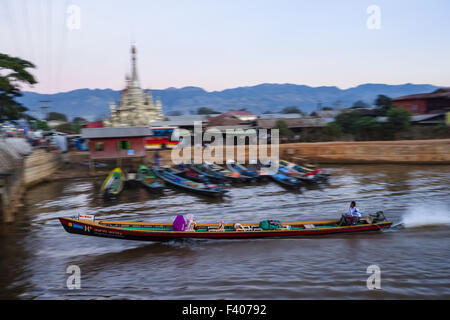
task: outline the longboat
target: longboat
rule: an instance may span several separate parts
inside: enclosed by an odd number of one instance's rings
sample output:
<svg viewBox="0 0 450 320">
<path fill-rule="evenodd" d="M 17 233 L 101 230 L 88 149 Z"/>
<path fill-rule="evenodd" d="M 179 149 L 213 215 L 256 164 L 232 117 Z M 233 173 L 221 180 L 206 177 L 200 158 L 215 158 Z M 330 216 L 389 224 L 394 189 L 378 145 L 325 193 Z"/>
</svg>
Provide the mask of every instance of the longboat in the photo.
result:
<svg viewBox="0 0 450 320">
<path fill-rule="evenodd" d="M 153 171 L 155 175 L 163 180 L 168 184 L 183 190 L 207 196 L 214 197 L 221 197 L 225 192 L 222 185 L 212 184 L 197 182 L 181 177 L 171 172 L 169 168 L 153 167 Z"/>
<path fill-rule="evenodd" d="M 314 179 L 306 179 L 303 181 L 310 182 L 322 182 L 328 180 L 330 176 L 330 174 L 326 173 L 321 169 L 314 169 L 303 166 L 284 160 L 280 160 L 279 163 L 280 166 L 285 167 L 289 169 L 294 171 L 295 173 L 303 175 L 312 177 Z"/>
<path fill-rule="evenodd" d="M 220 175 L 224 176 L 225 180 L 232 183 L 249 182 L 253 180 L 253 178 L 242 175 L 240 173 L 232 171 L 227 168 L 225 168 L 216 164 L 210 163 L 206 163 L 202 166 L 209 171 L 220 174 Z"/>
<path fill-rule="evenodd" d="M 214 171 L 210 169 L 205 165 L 199 164 L 192 164 L 188 166 L 191 170 L 192 170 L 207 177 L 209 180 L 217 182 L 223 182 L 226 178 L 224 174 L 223 173 Z"/>
<path fill-rule="evenodd" d="M 255 171 L 253 171 L 249 170 L 242 165 L 233 161 L 227 161 L 227 167 L 230 171 L 235 172 L 247 177 L 251 178 L 252 180 L 256 180 L 260 178 L 259 174 Z"/>
<path fill-rule="evenodd" d="M 369 231 L 379 231 L 391 227 L 392 222 L 386 220 L 384 216 L 376 218 L 370 216 L 362 219 L 356 224 L 340 226 L 338 220 L 309 221 L 305 222 L 280 222 L 278 227 L 274 228 L 263 227 L 263 223 L 271 220 L 263 221 L 259 223 L 196 223 L 192 231 L 173 231 L 175 223 L 167 223 L 129 222 L 98 220 L 94 218 L 88 219 L 83 219 L 79 216 L 58 218 L 65 230 L 70 233 L 77 234 L 130 240 L 151 241 L 164 241 L 186 239 L 242 239 L 294 237 L 364 232 Z"/>
<path fill-rule="evenodd" d="M 279 171 L 279 172 L 276 173 L 271 175 L 270 176 L 273 180 L 282 186 L 289 189 L 295 189 L 300 187 L 301 185 L 301 181 L 296 178 L 292 176 L 287 175 Z"/>
<path fill-rule="evenodd" d="M 107 198 L 114 197 L 118 196 L 123 190 L 125 182 L 125 176 L 123 172 L 120 168 L 114 168 L 108 175 L 102 184 L 100 191 L 103 197 Z"/>
<path fill-rule="evenodd" d="M 166 169 L 174 174 L 193 181 L 202 183 L 209 184 L 210 182 L 207 176 L 194 170 L 188 166 L 183 166 L 177 165 Z"/>
<path fill-rule="evenodd" d="M 164 188 L 164 182 L 155 175 L 153 171 L 144 165 L 142 165 L 138 168 L 137 175 L 137 179 L 148 191 L 155 192 L 161 192 Z"/>
</svg>

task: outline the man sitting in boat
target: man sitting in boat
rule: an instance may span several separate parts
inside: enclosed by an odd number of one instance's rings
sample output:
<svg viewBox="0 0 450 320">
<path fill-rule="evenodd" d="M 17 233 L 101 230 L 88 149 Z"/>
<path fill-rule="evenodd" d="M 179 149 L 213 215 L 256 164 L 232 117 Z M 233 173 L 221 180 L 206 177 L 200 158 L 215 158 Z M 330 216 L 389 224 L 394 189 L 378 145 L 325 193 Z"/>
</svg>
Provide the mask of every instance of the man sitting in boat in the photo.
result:
<svg viewBox="0 0 450 320">
<path fill-rule="evenodd" d="M 348 225 L 357 224 L 362 216 L 361 213 L 357 207 L 355 201 L 352 201 L 349 207 L 348 213 L 347 214 L 343 214 L 340 223 L 338 224 L 342 226 L 344 225 Z"/>
</svg>

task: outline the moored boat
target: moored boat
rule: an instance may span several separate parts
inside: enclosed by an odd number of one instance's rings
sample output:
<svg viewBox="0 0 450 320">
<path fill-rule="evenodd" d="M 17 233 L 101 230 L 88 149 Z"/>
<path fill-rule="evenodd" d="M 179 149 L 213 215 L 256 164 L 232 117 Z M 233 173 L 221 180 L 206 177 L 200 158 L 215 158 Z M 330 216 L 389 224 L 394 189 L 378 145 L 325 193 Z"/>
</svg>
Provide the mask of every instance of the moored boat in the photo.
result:
<svg viewBox="0 0 450 320">
<path fill-rule="evenodd" d="M 125 176 L 123 172 L 120 168 L 115 168 L 115 169 L 111 171 L 102 184 L 100 191 L 103 196 L 107 198 L 112 197 L 118 196 L 122 191 L 124 187 L 125 181 Z"/>
<path fill-rule="evenodd" d="M 294 171 L 295 173 L 307 176 L 310 176 L 314 178 L 312 179 L 305 179 L 305 182 L 321 182 L 325 181 L 329 179 L 330 174 L 326 173 L 321 169 L 314 169 L 303 166 L 284 160 L 280 160 L 279 165 L 287 168 Z"/>
<path fill-rule="evenodd" d="M 153 171 L 144 165 L 141 165 L 138 170 L 137 175 L 137 180 L 148 190 L 154 192 L 160 192 L 164 189 L 164 185 L 162 180 L 157 177 L 156 176 Z"/>
<path fill-rule="evenodd" d="M 300 188 L 302 184 L 300 180 L 292 176 L 285 174 L 280 171 L 276 171 L 268 167 L 261 167 L 260 170 L 260 175 L 269 177 L 270 178 L 277 183 L 282 186 L 288 189 L 296 189 Z"/>
<path fill-rule="evenodd" d="M 228 182 L 235 183 L 248 182 L 252 180 L 253 178 L 242 175 L 240 173 L 232 171 L 216 164 L 206 162 L 203 166 L 205 168 L 213 172 L 218 173 L 224 176 L 224 177 Z"/>
<path fill-rule="evenodd" d="M 273 180 L 282 186 L 286 188 L 293 189 L 297 189 L 301 186 L 301 182 L 297 178 L 281 173 L 283 172 L 278 172 L 270 176 Z"/>
<path fill-rule="evenodd" d="M 188 167 L 192 170 L 207 177 L 210 180 L 216 182 L 222 182 L 224 181 L 226 177 L 222 173 L 211 170 L 206 166 L 202 164 L 192 164 Z"/>
<path fill-rule="evenodd" d="M 157 177 L 161 178 L 163 180 L 168 184 L 186 191 L 188 191 L 199 194 L 212 197 L 218 197 L 222 196 L 225 192 L 222 185 L 212 184 L 197 182 L 178 176 L 171 172 L 169 168 L 153 167 L 153 170 Z"/>
<path fill-rule="evenodd" d="M 189 229 L 179 228 L 179 217 L 172 223 L 121 222 L 117 221 L 98 221 L 92 216 L 87 219 L 76 217 L 60 217 L 59 221 L 67 232 L 76 234 L 132 240 L 151 241 L 165 241 L 179 239 L 240 239 L 282 237 L 294 237 L 318 235 L 324 235 L 370 231 L 378 231 L 391 226 L 392 222 L 386 221 L 385 217 L 379 218 L 370 217 L 361 219 L 357 224 L 340 226 L 338 220 L 333 220 L 298 222 L 282 222 L 274 220 L 267 220 L 256 223 L 196 223 Z"/>
<path fill-rule="evenodd" d="M 168 170 L 174 174 L 193 181 L 202 183 L 209 184 L 210 182 L 208 178 L 205 174 L 197 172 L 188 166 L 182 165 L 177 165 L 166 169 Z"/>
<path fill-rule="evenodd" d="M 227 163 L 227 167 L 230 171 L 238 173 L 242 175 L 250 178 L 254 180 L 257 180 L 259 177 L 258 173 L 255 171 L 253 171 L 249 170 L 242 165 L 233 161 L 234 160 L 228 160 Z"/>
</svg>

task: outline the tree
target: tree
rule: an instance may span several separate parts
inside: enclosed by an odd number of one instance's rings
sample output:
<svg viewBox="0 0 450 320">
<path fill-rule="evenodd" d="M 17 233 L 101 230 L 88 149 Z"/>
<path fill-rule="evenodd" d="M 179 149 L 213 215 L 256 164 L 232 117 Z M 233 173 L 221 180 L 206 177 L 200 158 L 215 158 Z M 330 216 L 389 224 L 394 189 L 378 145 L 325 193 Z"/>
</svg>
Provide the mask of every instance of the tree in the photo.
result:
<svg viewBox="0 0 450 320">
<path fill-rule="evenodd" d="M 403 108 L 399 107 L 393 107 L 388 110 L 387 115 L 388 119 L 387 120 L 388 127 L 394 132 L 397 132 L 406 130 L 410 127 L 411 117 L 411 113 L 407 110 Z"/>
<path fill-rule="evenodd" d="M 288 138 L 293 136 L 293 132 L 292 131 L 289 127 L 287 123 L 283 120 L 282 119 L 278 119 L 275 124 L 275 126 L 274 128 L 279 130 L 279 133 L 281 137 L 288 137 Z"/>
<path fill-rule="evenodd" d="M 75 117 L 72 121 L 72 123 L 77 124 L 78 124 L 82 125 L 87 123 L 89 122 L 85 119 L 81 117 Z"/>
<path fill-rule="evenodd" d="M 306 114 L 297 107 L 295 106 L 288 106 L 290 107 L 285 107 L 281 112 L 281 113 L 288 114 L 299 114 L 304 115 Z"/>
<path fill-rule="evenodd" d="M 204 107 L 202 107 L 198 109 L 197 112 L 198 115 L 204 115 L 215 114 L 219 114 L 221 113 L 210 108 Z"/>
<path fill-rule="evenodd" d="M 352 109 L 364 108 L 368 108 L 369 106 L 368 104 L 361 100 L 359 100 L 355 102 L 351 108 Z"/>
<path fill-rule="evenodd" d="M 67 116 L 64 114 L 56 112 L 51 112 L 47 115 L 46 120 L 49 121 L 58 121 L 67 122 Z"/>
<path fill-rule="evenodd" d="M 381 123 L 377 122 L 375 118 L 367 116 L 365 116 L 356 120 L 354 124 L 354 129 L 357 140 L 376 140 L 381 137 L 383 132 Z"/>
<path fill-rule="evenodd" d="M 334 122 L 330 122 L 323 127 L 323 133 L 327 136 L 334 138 L 336 138 L 342 136 L 343 132 L 341 127 L 338 123 Z"/>
<path fill-rule="evenodd" d="M 362 117 L 359 112 L 355 110 L 350 110 L 352 111 L 346 111 L 339 114 L 335 119 L 336 119 L 336 123 L 340 125 L 344 133 L 348 133 L 352 134 L 355 133 L 355 123 Z"/>
<path fill-rule="evenodd" d="M 377 98 L 374 103 L 377 107 L 379 111 L 379 115 L 385 116 L 389 110 L 392 106 L 392 99 L 389 97 L 385 95 L 378 95 Z"/>
<path fill-rule="evenodd" d="M 327 106 L 324 107 L 320 110 L 326 111 L 330 111 L 335 110 L 331 107 Z"/>
<path fill-rule="evenodd" d="M 47 122 L 39 120 L 37 120 L 32 122 L 32 128 L 33 130 L 37 130 L 50 131 L 50 127 L 48 126 Z"/>
<path fill-rule="evenodd" d="M 180 116 L 184 114 L 182 112 L 177 110 L 172 110 L 174 111 L 169 111 L 167 114 L 167 116 Z"/>
<path fill-rule="evenodd" d="M 26 69 L 31 68 L 35 68 L 34 64 L 28 61 L 15 57 L 0 53 L 0 123 L 7 121 L 15 121 L 24 117 L 24 114 L 28 109 L 16 101 L 15 98 L 22 96 L 20 84 L 27 84 L 32 85 L 37 83 L 34 77 Z"/>
</svg>

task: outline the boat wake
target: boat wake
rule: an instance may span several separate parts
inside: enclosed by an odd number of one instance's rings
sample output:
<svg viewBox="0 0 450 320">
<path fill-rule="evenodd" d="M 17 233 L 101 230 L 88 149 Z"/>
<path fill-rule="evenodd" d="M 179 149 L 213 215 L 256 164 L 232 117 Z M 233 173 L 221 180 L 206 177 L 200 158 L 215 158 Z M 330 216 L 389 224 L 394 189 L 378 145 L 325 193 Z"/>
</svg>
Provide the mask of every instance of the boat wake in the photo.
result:
<svg viewBox="0 0 450 320">
<path fill-rule="evenodd" d="M 399 225 L 406 228 L 415 228 L 419 227 L 428 226 L 445 225 L 450 226 L 450 208 L 447 206 L 437 205 L 422 205 L 420 206 L 416 206 L 412 208 L 402 217 L 402 221 Z"/>
</svg>

